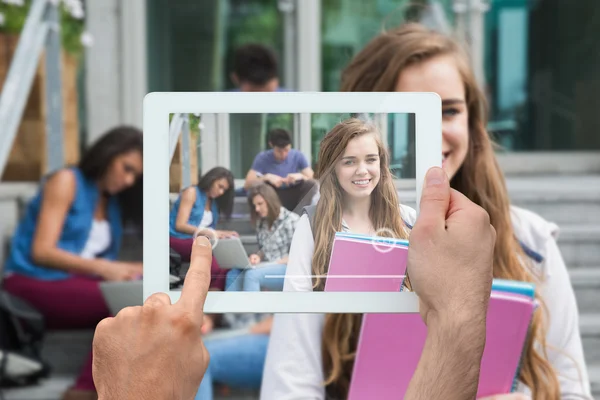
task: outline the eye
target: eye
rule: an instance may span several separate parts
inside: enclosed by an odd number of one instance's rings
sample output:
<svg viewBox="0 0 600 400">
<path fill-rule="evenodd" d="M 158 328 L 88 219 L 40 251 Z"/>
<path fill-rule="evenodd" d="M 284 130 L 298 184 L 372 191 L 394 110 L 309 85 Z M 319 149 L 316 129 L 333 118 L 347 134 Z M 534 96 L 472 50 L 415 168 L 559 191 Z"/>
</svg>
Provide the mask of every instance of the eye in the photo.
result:
<svg viewBox="0 0 600 400">
<path fill-rule="evenodd" d="M 367 161 L 367 162 L 372 163 L 377 162 L 377 158 L 369 158 Z"/>
<path fill-rule="evenodd" d="M 460 110 L 457 108 L 446 108 L 448 109 L 444 109 L 442 113 L 444 117 L 445 116 L 452 117 L 457 115 L 460 114 Z"/>
</svg>

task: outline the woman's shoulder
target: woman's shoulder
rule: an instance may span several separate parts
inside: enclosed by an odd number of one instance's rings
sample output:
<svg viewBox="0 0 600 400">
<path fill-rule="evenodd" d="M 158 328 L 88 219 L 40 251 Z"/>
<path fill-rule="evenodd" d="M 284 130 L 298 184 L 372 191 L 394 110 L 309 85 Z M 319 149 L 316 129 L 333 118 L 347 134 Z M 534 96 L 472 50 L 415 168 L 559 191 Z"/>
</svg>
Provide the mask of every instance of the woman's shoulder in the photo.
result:
<svg viewBox="0 0 600 400">
<path fill-rule="evenodd" d="M 79 170 L 75 168 L 63 168 L 56 171 L 47 176 L 42 182 L 42 187 L 44 192 L 51 191 L 56 191 L 60 192 L 62 196 L 72 197 L 77 189 L 79 179 L 81 178 L 81 174 Z"/>
<path fill-rule="evenodd" d="M 281 211 L 283 219 L 288 219 L 295 223 L 297 223 L 300 219 L 302 217 L 295 212 L 289 210 L 282 206 L 281 205 L 280 213 Z"/>
<path fill-rule="evenodd" d="M 546 251 L 550 240 L 554 241 L 558 238 L 559 228 L 556 224 L 547 220 L 533 211 L 515 206 L 510 206 L 510 215 L 514 233 L 526 255 L 538 263 L 542 263 L 546 258 Z"/>
<path fill-rule="evenodd" d="M 405 225 L 411 230 L 414 225 L 417 217 L 416 210 L 409 206 L 401 204 L 400 207 L 400 211 L 401 217 Z"/>
</svg>

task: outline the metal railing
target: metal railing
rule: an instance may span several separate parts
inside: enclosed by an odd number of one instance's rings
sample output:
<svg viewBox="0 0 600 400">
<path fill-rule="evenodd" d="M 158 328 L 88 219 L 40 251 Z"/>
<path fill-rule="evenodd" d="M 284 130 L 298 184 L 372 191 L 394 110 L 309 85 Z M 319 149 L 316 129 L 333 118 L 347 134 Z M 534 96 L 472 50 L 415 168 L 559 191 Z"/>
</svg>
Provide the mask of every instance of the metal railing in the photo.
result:
<svg viewBox="0 0 600 400">
<path fill-rule="evenodd" d="M 59 17 L 59 3 L 48 0 L 33 0 L 32 4 L 18 42 L 0 97 L 0 173 L 3 172 L 20 124 L 42 52 L 45 50 L 45 69 L 46 75 L 45 86 L 47 110 L 46 115 L 47 143 L 46 147 L 48 167 L 48 171 L 60 168 L 63 162 L 63 139 L 61 77 L 61 43 Z"/>
<path fill-rule="evenodd" d="M 177 147 L 178 141 L 180 134 L 182 139 L 181 143 L 182 185 L 183 188 L 187 187 L 191 185 L 191 168 L 190 145 L 191 147 L 189 116 L 189 114 L 175 113 L 170 123 L 169 136 L 169 162 L 171 163 Z"/>
</svg>

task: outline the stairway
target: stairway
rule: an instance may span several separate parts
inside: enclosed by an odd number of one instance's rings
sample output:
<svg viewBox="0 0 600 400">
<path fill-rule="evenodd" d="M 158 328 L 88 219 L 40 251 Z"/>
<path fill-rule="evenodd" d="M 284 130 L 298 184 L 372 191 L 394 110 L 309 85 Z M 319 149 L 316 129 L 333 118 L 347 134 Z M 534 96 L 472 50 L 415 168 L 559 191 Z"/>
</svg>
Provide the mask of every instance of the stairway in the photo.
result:
<svg viewBox="0 0 600 400">
<path fill-rule="evenodd" d="M 507 183 L 513 203 L 538 213 L 545 218 L 558 224 L 561 228 L 558 243 L 568 268 L 575 291 L 580 313 L 580 326 L 586 360 L 595 399 L 600 397 L 600 176 L 546 177 L 525 177 L 508 177 Z M 50 332 L 44 352 L 55 366 L 56 372 L 53 378 L 39 387 L 4 392 L 6 400 L 56 400 L 67 386 L 71 384 L 74 375 L 86 355 L 90 345 L 91 331 L 76 332 Z M 0 228 L 12 230 L 16 221 L 12 218 L 34 192 L 35 186 L 19 184 L 0 184 Z M 233 218 L 220 224 L 219 228 L 239 231 L 249 254 L 257 250 L 256 236 L 250 223 L 249 210 L 246 198 L 236 198 Z M 400 188 L 399 193 L 403 203 L 414 207 L 416 202 L 414 188 Z M 128 238 L 126 258 L 139 256 L 140 245 L 136 238 Z M 216 399 L 249 400 L 257 398 L 250 393 L 235 392 L 227 396 L 217 396 Z"/>
</svg>

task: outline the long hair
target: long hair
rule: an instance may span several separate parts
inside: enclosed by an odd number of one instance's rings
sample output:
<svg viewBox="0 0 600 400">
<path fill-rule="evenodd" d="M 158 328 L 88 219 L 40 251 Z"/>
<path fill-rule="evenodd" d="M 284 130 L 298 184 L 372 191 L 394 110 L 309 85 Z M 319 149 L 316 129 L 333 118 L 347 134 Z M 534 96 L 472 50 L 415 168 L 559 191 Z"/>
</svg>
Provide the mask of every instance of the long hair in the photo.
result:
<svg viewBox="0 0 600 400">
<path fill-rule="evenodd" d="M 233 211 L 233 206 L 235 197 L 234 178 L 231 171 L 223 167 L 214 167 L 203 176 L 201 176 L 197 185 L 200 190 L 206 193 L 212 186 L 214 182 L 220 179 L 226 179 L 228 185 L 228 189 L 224 191 L 224 194 L 215 199 L 217 205 L 219 210 L 219 214 L 228 219 L 230 218 Z"/>
<path fill-rule="evenodd" d="M 250 209 L 251 222 L 254 224 L 261 218 L 256 212 L 253 202 L 254 198 L 259 194 L 264 199 L 267 205 L 268 213 L 266 220 L 268 227 L 271 228 L 275 220 L 278 218 L 281 211 L 282 204 L 277 193 L 273 187 L 266 183 L 261 182 L 251 186 L 248 191 L 247 198 Z"/>
<path fill-rule="evenodd" d="M 125 126 L 118 126 L 108 131 L 95 142 L 82 156 L 78 164 L 78 167 L 87 179 L 95 181 L 102 179 L 106 173 L 113 160 L 120 155 L 136 151 L 143 155 L 143 136 L 141 131 L 135 127 Z M 121 206 L 123 222 L 132 224 L 141 231 L 143 219 L 143 179 L 141 175 L 132 186 L 117 194 Z"/>
<path fill-rule="evenodd" d="M 340 161 L 349 142 L 353 139 L 363 135 L 371 135 L 376 139 L 380 160 L 380 180 L 371 194 L 369 217 L 374 229 L 392 233 L 397 238 L 408 239 L 408 233 L 400 214 L 400 205 L 389 165 L 389 155 L 376 128 L 372 123 L 364 122 L 356 118 L 351 118 L 338 123 L 321 141 L 315 176 L 320 181 L 320 198 L 316 208 L 313 226 L 315 245 L 312 261 L 313 283 L 314 290 L 324 290 L 325 280 L 320 277 L 326 275 L 335 233 L 342 230 L 342 208 L 344 192 L 335 174 L 335 166 Z M 326 383 L 330 394 L 347 393 L 362 316 L 361 314 L 332 314 L 326 316 L 323 339 L 324 355 L 323 353 L 324 368 L 327 372 Z"/>
<path fill-rule="evenodd" d="M 342 77 L 341 91 L 373 91 L 394 92 L 400 72 L 406 67 L 444 55 L 453 57 L 464 83 L 469 127 L 469 148 L 465 161 L 451 181 L 451 186 L 487 211 L 497 234 L 493 260 L 493 274 L 495 278 L 501 278 L 539 283 L 540 277 L 535 275 L 529 265 L 522 264 L 526 257 L 516 237 L 511 222 L 509 198 L 503 175 L 494 155 L 493 144 L 486 130 L 487 118 L 487 103 L 470 67 L 468 55 L 459 43 L 451 38 L 414 23 L 410 23 L 378 35 L 353 59 L 343 72 Z M 556 372 L 548 360 L 546 353 L 546 324 L 543 299 L 535 293 L 542 306 L 534 315 L 530 331 L 532 339 L 526 345 L 522 367 L 518 378 L 532 390 L 533 400 L 552 400 L 560 398 L 560 388 Z M 329 343 L 324 352 L 334 352 L 333 347 L 350 349 L 341 356 L 349 358 L 354 345 L 335 343 L 349 340 L 343 335 L 326 339 Z M 347 371 L 328 371 L 332 378 L 345 388 Z M 535 343 L 540 344 L 541 350 L 536 349 Z M 329 330 L 326 335 L 333 334 Z"/>
</svg>

